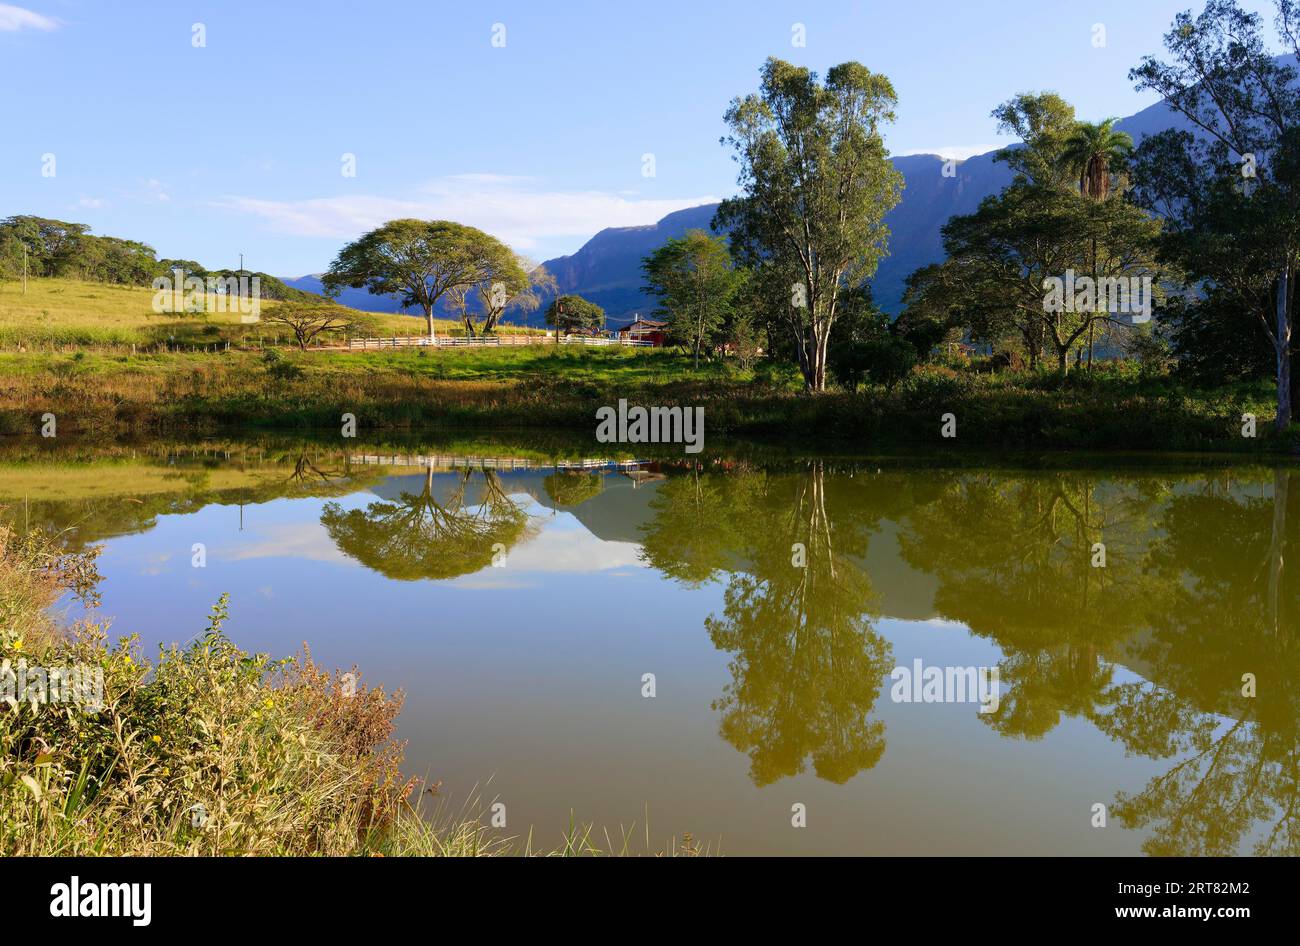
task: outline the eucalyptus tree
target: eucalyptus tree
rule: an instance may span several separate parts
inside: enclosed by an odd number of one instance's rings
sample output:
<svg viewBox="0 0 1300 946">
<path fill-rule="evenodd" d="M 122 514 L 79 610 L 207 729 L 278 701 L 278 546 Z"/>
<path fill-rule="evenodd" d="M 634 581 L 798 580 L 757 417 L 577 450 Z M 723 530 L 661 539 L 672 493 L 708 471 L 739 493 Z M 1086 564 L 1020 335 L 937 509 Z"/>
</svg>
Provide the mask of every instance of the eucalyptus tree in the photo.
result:
<svg viewBox="0 0 1300 946">
<path fill-rule="evenodd" d="M 837 314 L 840 287 L 870 279 L 887 249 L 888 233 L 883 216 L 899 202 L 904 178 L 890 162 L 880 129 L 894 118 L 896 95 L 889 79 L 854 61 L 831 67 L 823 84 L 813 71 L 770 57 L 761 69 L 760 92 L 733 100 L 724 117 L 730 132 L 722 141 L 734 147 L 743 194 L 721 204 L 714 229 L 729 231 L 736 256 L 747 264 L 767 263 L 789 279 L 785 312 L 807 391 L 824 390 L 829 339 Z"/>
<path fill-rule="evenodd" d="M 769 478 L 758 493 L 742 501 L 754 511 L 731 529 L 721 554 L 710 554 L 710 539 L 689 550 L 699 570 L 674 578 L 700 580 L 713 568 L 731 571 L 721 611 L 704 622 L 714 646 L 729 653 L 731 680 L 713 705 L 720 714 L 720 735 L 750 759 L 750 778 L 760 787 L 804 772 L 810 763 L 817 777 L 840 785 L 878 763 L 886 748 L 885 724 L 873 714 L 884 679 L 894 665 L 891 645 L 875 628 L 881 597 L 862 565 L 872 535 L 879 527 L 882 494 L 864 494 L 861 482 L 825 471 L 823 461 L 812 461 L 801 472 Z M 888 504 L 905 491 L 895 488 L 884 499 Z M 691 508 L 689 493 L 677 495 Z"/>
<path fill-rule="evenodd" d="M 1278 429 L 1286 428 L 1292 416 L 1293 299 L 1297 265 L 1300 261 L 1300 190 L 1294 172 L 1297 134 L 1300 130 L 1300 91 L 1296 67 L 1278 59 L 1266 48 L 1261 16 L 1241 9 L 1234 0 L 1209 0 L 1200 16 L 1180 12 L 1164 39 L 1168 61 L 1148 56 L 1130 74 L 1138 89 L 1155 91 L 1195 129 L 1195 134 L 1169 130 L 1144 141 L 1141 151 L 1169 162 L 1165 169 L 1149 169 L 1145 191 L 1150 202 L 1159 205 L 1173 228 L 1221 243 L 1245 243 L 1264 249 L 1270 280 L 1271 311 L 1264 323 L 1276 364 Z M 1288 51 L 1300 54 L 1300 6 L 1293 0 L 1277 0 L 1277 29 Z M 1190 271 L 1214 282 L 1218 276 L 1190 253 L 1182 259 Z M 1227 178 L 1240 199 L 1232 199 L 1221 185 Z M 1205 241 L 1194 239 L 1182 242 L 1184 250 Z M 1173 167 L 1188 173 L 1168 173 Z"/>
<path fill-rule="evenodd" d="M 660 301 L 655 313 L 667 317 L 671 335 L 692 350 L 697 369 L 701 351 L 721 331 L 731 311 L 733 300 L 743 281 L 743 274 L 735 268 L 724 238 L 708 234 L 701 230 L 690 230 L 682 238 L 671 239 L 644 259 L 642 267 L 648 291 Z"/>
</svg>

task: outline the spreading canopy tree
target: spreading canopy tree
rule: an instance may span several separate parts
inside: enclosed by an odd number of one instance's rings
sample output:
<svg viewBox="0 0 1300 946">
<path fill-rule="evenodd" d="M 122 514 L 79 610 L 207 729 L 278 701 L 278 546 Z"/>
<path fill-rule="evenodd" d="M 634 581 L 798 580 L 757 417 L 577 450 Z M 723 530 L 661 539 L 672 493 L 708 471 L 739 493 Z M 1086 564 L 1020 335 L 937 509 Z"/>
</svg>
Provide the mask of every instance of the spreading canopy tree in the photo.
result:
<svg viewBox="0 0 1300 946">
<path fill-rule="evenodd" d="M 364 323 L 364 319 L 355 311 L 339 305 L 286 301 L 268 309 L 260 318 L 265 323 L 284 326 L 292 332 L 300 349 L 306 351 L 308 345 L 323 333 L 346 331 Z"/>
<path fill-rule="evenodd" d="M 435 488 L 434 470 L 429 466 L 420 493 L 402 492 L 398 498 L 375 501 L 364 509 L 346 509 L 334 502 L 324 505 L 320 521 L 341 552 L 385 576 L 397 580 L 439 579 L 471 574 L 491 565 L 497 544 L 508 549 L 526 537 L 532 527 L 527 513 L 509 498 L 494 470 L 483 471 L 476 499 L 469 490 L 474 471 L 462 470 L 449 477 L 443 490 Z"/>
<path fill-rule="evenodd" d="M 343 287 L 364 288 L 375 294 L 401 294 L 403 306 L 419 305 L 424 312 L 430 337 L 434 336 L 433 311 L 438 300 L 448 293 L 457 293 L 483 282 L 490 282 L 501 268 L 516 265 L 509 249 L 497 239 L 473 227 L 445 220 L 426 221 L 399 218 L 371 231 L 342 249 L 322 279 L 327 293 L 335 296 Z"/>
</svg>

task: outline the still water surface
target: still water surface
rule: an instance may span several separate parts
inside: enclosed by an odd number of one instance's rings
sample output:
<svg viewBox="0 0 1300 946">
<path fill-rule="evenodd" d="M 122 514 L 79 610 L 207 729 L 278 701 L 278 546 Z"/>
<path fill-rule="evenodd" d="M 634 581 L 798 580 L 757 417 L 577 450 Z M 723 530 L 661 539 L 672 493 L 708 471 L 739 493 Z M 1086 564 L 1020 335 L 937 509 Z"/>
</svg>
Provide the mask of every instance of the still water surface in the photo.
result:
<svg viewBox="0 0 1300 946">
<path fill-rule="evenodd" d="M 1300 567 L 1300 475 L 1292 469 L 1188 459 L 1018 464 L 900 457 L 848 458 L 743 450 L 578 471 L 517 439 L 511 446 L 350 448 L 287 441 L 78 448 L 11 447 L 0 452 L 0 515 L 58 531 L 73 545 L 104 543 L 101 613 L 147 646 L 191 638 L 220 594 L 231 594 L 230 636 L 244 648 L 287 655 L 306 641 L 321 664 L 362 669 L 364 681 L 407 692 L 400 724 L 409 773 L 439 781 L 449 801 L 481 793 L 507 805 L 510 832 L 556 843 L 571 817 L 613 829 L 649 818 L 653 841 L 687 831 L 727 853 L 985 854 L 1296 853 L 1300 850 Z M 892 670 L 921 666 L 998 668 L 998 709 L 982 714 L 978 702 L 896 702 Z M 794 804 L 806 805 L 806 827 L 791 826 Z M 1243 674 L 1255 675 L 1257 696 L 1242 696 Z M 192 567 L 196 542 L 206 547 L 206 568 Z M 1095 804 L 1106 805 L 1107 827 L 1093 827 Z"/>
</svg>

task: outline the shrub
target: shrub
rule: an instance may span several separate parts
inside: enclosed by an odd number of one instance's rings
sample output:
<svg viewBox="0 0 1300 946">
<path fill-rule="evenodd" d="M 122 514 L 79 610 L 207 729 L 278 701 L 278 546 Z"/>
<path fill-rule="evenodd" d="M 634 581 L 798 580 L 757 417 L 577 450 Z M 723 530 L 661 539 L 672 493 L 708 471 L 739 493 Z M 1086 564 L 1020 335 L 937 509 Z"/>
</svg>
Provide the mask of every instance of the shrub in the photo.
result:
<svg viewBox="0 0 1300 946">
<path fill-rule="evenodd" d="M 1025 360 L 1019 352 L 1009 349 L 1004 349 L 997 352 L 990 358 L 988 363 L 990 368 L 995 371 L 1009 371 L 1018 373 L 1023 371 L 1026 366 Z"/>
<path fill-rule="evenodd" d="M 87 679 L 103 680 L 95 700 L 39 702 L 44 691 L 30 691 L 0 705 L 0 855 L 171 854 L 352 854 L 398 821 L 409 786 L 398 775 L 402 746 L 390 740 L 402 697 L 358 686 L 355 676 L 325 673 L 306 656 L 284 662 L 243 652 L 223 635 L 228 603 L 223 595 L 199 639 L 186 647 L 161 650 L 155 662 L 143 660 L 135 637 L 109 643 L 104 627 L 88 623 L 57 633 L 40 616 L 61 590 L 83 587 L 93 557 L 61 555 L 49 539 L 33 533 L 18 540 L 7 533 L 0 547 L 4 633 L 0 655 L 2 668 L 85 668 Z"/>
<path fill-rule="evenodd" d="M 277 349 L 268 349 L 263 356 L 263 361 L 270 379 L 275 382 L 289 382 L 301 379 L 304 373 L 300 367 L 287 359 Z"/>
</svg>

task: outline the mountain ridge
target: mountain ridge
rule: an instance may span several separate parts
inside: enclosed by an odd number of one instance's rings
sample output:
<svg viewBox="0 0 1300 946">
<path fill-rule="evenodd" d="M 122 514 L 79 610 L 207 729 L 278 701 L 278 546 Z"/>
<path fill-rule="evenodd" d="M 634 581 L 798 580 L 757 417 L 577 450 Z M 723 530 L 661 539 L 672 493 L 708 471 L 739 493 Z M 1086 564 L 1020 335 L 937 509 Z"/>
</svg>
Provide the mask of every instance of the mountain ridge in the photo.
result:
<svg viewBox="0 0 1300 946">
<path fill-rule="evenodd" d="M 984 198 L 997 193 L 1013 179 L 1010 169 L 994 160 L 999 148 L 954 163 L 950 178 L 943 175 L 947 159 L 935 154 L 909 154 L 890 158 L 906 182 L 901 201 L 884 218 L 890 232 L 888 251 L 871 282 L 875 300 L 890 315 L 899 313 L 907 277 L 917 268 L 943 260 L 941 228 L 954 215 L 972 213 Z M 668 240 L 694 229 L 710 230 L 716 202 L 675 211 L 652 224 L 601 229 L 575 252 L 542 263 L 555 277 L 559 293 L 576 293 L 605 308 L 608 322 L 616 326 L 628 322 L 635 314 L 650 315 L 657 303 L 642 288 L 641 260 Z M 1187 121 L 1161 101 L 1117 122 L 1118 129 L 1128 132 L 1138 144 L 1145 136 L 1170 128 L 1193 130 Z M 402 312 L 395 298 L 372 296 L 364 290 L 343 290 L 340 301 L 366 311 Z M 319 274 L 281 280 L 290 287 L 321 292 Z M 533 313 L 509 315 L 507 324 L 542 325 L 544 306 Z"/>
</svg>

